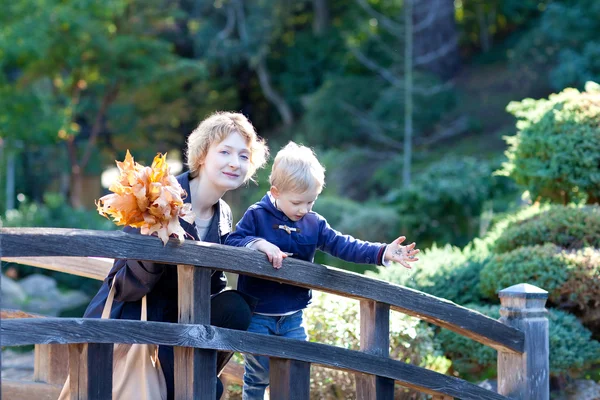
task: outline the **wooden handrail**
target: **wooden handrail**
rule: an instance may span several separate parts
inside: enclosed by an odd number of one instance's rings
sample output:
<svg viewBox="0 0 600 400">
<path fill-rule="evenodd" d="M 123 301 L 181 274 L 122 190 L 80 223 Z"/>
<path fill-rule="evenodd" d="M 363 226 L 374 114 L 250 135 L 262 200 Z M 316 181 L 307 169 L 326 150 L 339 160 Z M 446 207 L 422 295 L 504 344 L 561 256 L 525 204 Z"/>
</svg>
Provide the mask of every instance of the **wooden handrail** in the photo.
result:
<svg viewBox="0 0 600 400">
<path fill-rule="evenodd" d="M 101 231 L 53 228 L 1 228 L 0 233 L 2 237 L 3 257 L 54 257 L 58 256 L 81 257 L 125 258 L 177 264 L 189 264 L 294 284 L 361 300 L 370 300 L 390 305 L 392 309 L 443 327 L 503 352 L 523 353 L 525 335 L 519 330 L 503 324 L 482 314 L 443 299 L 422 292 L 343 270 L 290 258 L 284 260 L 284 268 L 277 270 L 259 253 L 254 250 L 193 241 L 180 242 L 172 238 L 164 247 L 159 238 L 125 233 L 121 231 Z"/>
<path fill-rule="evenodd" d="M 159 345 L 192 347 L 194 348 L 236 351 L 302 361 L 319 364 L 336 369 L 376 375 L 396 380 L 403 386 L 411 388 L 433 395 L 446 395 L 468 400 L 507 400 L 508 398 L 457 378 L 384 357 L 327 345 L 214 327 L 207 325 L 197 325 L 139 321 L 65 318 L 47 318 L 41 319 L 30 318 L 3 320 L 1 328 L 1 346 L 26 345 L 40 343 L 154 343 Z"/>
</svg>

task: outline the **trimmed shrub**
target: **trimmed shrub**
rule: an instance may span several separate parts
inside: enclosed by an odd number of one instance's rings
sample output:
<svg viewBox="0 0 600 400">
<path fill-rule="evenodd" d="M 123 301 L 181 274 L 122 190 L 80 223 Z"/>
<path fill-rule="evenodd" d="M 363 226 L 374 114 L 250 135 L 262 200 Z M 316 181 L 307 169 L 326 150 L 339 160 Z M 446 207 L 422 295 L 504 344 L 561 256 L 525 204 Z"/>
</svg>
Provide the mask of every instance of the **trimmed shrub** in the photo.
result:
<svg viewBox="0 0 600 400">
<path fill-rule="evenodd" d="M 586 93 L 573 89 L 567 89 L 557 94 L 550 95 L 548 99 L 526 99 L 520 102 L 511 102 L 506 109 L 518 119 L 517 125 L 518 133 L 514 136 L 506 138 L 509 148 L 507 152 L 508 160 L 502 172 L 510 176 L 519 184 L 527 188 L 534 199 L 555 203 L 566 204 L 585 201 L 589 204 L 596 204 L 600 202 L 600 92 L 598 85 L 588 84 Z"/>
<path fill-rule="evenodd" d="M 570 271 L 578 266 L 574 261 L 564 258 L 559 247 L 552 244 L 547 244 L 543 246 L 529 246 L 519 248 L 507 253 L 492 256 L 489 261 L 483 268 L 480 275 L 480 286 L 481 292 L 487 299 L 497 299 L 497 292 L 512 285 L 522 283 L 530 283 L 548 291 L 551 299 L 556 296 L 561 286 L 567 281 Z"/>
<path fill-rule="evenodd" d="M 544 212 L 533 216 L 529 218 L 511 223 L 498 238 L 494 246 L 494 251 L 500 253 L 507 252 L 523 246 L 541 245 L 547 243 L 552 243 L 566 249 L 579 249 L 587 246 L 600 248 L 600 206 L 588 206 L 579 208 L 560 206 L 555 206 Z"/>
<path fill-rule="evenodd" d="M 600 342 L 591 339 L 591 333 L 572 315 L 562 311 L 550 309 L 549 313 L 550 359 L 550 371 L 553 376 L 568 374 L 574 375 L 596 363 L 600 362 Z M 441 329 L 436 338 L 445 355 L 452 360 L 452 368 L 461 374 L 475 375 L 485 370 L 495 368 L 497 364 L 497 355 L 495 350 L 489 347 L 445 329 Z M 499 306 L 485 306 L 470 304 L 468 307 L 494 318 L 499 318 Z"/>
<path fill-rule="evenodd" d="M 550 304 L 573 313 L 592 332 L 594 339 L 600 339 L 600 250 L 591 248 L 569 251 L 564 250 L 552 244 L 547 244 L 543 246 L 533 246 L 523 247 L 504 254 L 493 256 L 480 272 L 480 285 L 481 293 L 488 298 L 495 300 L 497 291 L 515 284 L 525 282 L 533 284 L 548 291 Z"/>
</svg>

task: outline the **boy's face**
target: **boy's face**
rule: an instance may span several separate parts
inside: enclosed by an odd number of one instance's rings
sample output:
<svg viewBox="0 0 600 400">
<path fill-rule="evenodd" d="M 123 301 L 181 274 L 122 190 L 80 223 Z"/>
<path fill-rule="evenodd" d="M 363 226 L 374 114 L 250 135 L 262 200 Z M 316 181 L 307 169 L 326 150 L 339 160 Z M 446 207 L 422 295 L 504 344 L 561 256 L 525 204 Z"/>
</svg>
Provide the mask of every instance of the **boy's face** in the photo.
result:
<svg viewBox="0 0 600 400">
<path fill-rule="evenodd" d="M 307 191 L 299 193 L 288 191 L 279 191 L 275 186 L 271 186 L 271 195 L 276 199 L 277 208 L 285 214 L 291 221 L 298 221 L 304 217 L 304 215 L 311 211 L 314 204 L 321 190 L 319 189 L 311 189 Z"/>
</svg>

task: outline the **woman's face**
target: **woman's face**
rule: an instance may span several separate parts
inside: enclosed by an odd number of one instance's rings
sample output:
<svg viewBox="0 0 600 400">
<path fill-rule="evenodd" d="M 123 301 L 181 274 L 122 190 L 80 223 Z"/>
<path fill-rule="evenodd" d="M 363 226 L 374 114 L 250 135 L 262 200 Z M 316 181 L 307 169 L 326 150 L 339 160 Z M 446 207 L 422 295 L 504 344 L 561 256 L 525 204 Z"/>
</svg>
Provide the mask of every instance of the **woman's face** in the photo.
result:
<svg viewBox="0 0 600 400">
<path fill-rule="evenodd" d="M 217 189 L 226 191 L 235 189 L 241 185 L 245 180 L 250 164 L 250 150 L 244 138 L 238 132 L 234 132 L 219 143 L 213 143 L 208 150 L 205 160 L 200 171 L 200 176 L 213 184 Z"/>
</svg>

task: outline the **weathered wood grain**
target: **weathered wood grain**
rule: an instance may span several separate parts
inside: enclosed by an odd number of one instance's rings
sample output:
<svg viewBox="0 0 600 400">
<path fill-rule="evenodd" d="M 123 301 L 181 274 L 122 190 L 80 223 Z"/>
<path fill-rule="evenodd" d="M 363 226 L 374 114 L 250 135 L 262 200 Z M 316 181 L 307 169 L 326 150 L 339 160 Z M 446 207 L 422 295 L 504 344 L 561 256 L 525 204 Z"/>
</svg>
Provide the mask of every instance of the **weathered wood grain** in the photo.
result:
<svg viewBox="0 0 600 400">
<path fill-rule="evenodd" d="M 34 375 L 33 380 L 36 382 L 43 382 L 53 384 L 63 384 L 68 374 L 68 346 L 57 344 L 36 344 L 34 351 Z M 43 315 L 25 312 L 20 310 L 8 309 L 2 309 L 0 312 L 0 319 L 27 318 L 47 318 Z"/>
<path fill-rule="evenodd" d="M 389 327 L 390 309 L 389 305 L 377 302 L 366 300 L 360 301 L 360 349 L 366 353 L 384 357 L 389 357 Z M 355 379 L 357 400 L 393 400 L 394 396 L 394 381 L 390 379 L 372 375 L 356 374 Z"/>
<path fill-rule="evenodd" d="M 202 325 L 173 324 L 158 322 L 147 322 L 123 320 L 80 319 L 64 318 L 47 318 L 43 319 L 15 319 L 3 321 L 0 330 L 1 346 L 26 345 L 40 343 L 155 343 L 159 345 L 180 346 L 243 352 L 319 364 L 332 368 L 354 372 L 360 372 L 380 376 L 398 381 L 401 385 L 430 394 L 443 394 L 467 400 L 507 400 L 507 398 L 459 379 L 405 363 L 364 353 L 326 345 Z"/>
<path fill-rule="evenodd" d="M 19 381 L 2 378 L 1 390 L 2 398 L 4 399 L 17 400 L 56 400 L 59 396 L 63 385 L 58 385 L 39 382 L 23 381 Z"/>
<path fill-rule="evenodd" d="M 79 344 L 69 344 L 69 366 L 70 396 L 71 400 L 106 400 L 112 398 L 113 345 L 109 343 L 79 343 Z"/>
<path fill-rule="evenodd" d="M 524 337 L 522 332 L 472 310 L 457 305 L 450 301 L 397 285 L 334 268 L 290 258 L 285 259 L 283 268 L 275 270 L 261 253 L 247 248 L 235 248 L 216 244 L 190 241 L 180 242 L 172 238 L 164 247 L 159 238 L 114 231 L 110 232 L 51 228 L 1 228 L 3 257 L 56 256 L 127 258 L 179 264 L 201 265 L 207 268 L 216 268 L 229 272 L 245 274 L 288 283 L 355 298 L 390 304 L 393 309 L 443 327 L 504 352 L 523 352 Z"/>
<path fill-rule="evenodd" d="M 68 366 L 69 353 L 67 345 L 55 344 L 35 344 L 34 363 L 34 381 L 55 384 L 60 384 L 64 383 L 69 371 Z"/>
<path fill-rule="evenodd" d="M 175 347 L 174 351 L 175 363 L 175 398 L 179 400 L 202 398 L 216 398 L 216 350 L 206 349 Z M 178 265 L 178 322 L 185 324 L 199 324 L 210 325 L 210 318 L 211 271 L 207 269 L 196 268 L 188 265 Z"/>
<path fill-rule="evenodd" d="M 499 295 L 501 303 L 500 321 L 523 331 L 525 335 L 525 352 L 521 354 L 498 352 L 498 392 L 512 398 L 523 400 L 548 400 L 550 396 L 549 379 L 550 375 L 549 352 L 549 329 L 548 312 L 544 306 L 548 297 L 548 292 L 530 284 L 518 284 L 500 291 Z"/>
<path fill-rule="evenodd" d="M 295 360 L 276 358 L 270 358 L 270 400 L 309 400 L 310 396 L 310 363 Z"/>
</svg>

